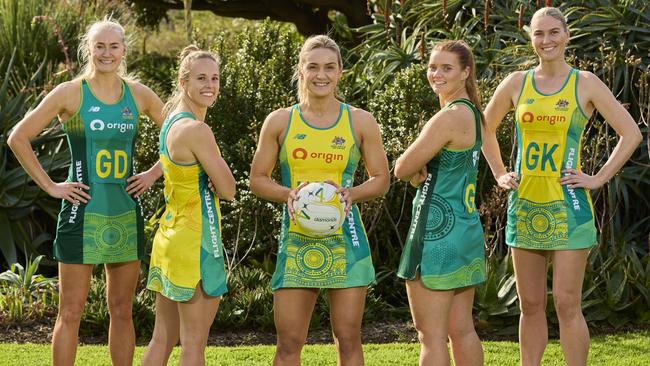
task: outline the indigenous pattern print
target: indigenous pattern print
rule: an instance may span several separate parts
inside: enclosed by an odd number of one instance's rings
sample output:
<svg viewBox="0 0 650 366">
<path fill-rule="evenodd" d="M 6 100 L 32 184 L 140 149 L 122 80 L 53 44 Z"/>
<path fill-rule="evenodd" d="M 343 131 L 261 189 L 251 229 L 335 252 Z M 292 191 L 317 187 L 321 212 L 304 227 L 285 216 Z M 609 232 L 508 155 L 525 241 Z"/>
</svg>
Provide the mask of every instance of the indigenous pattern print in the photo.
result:
<svg viewBox="0 0 650 366">
<path fill-rule="evenodd" d="M 68 120 L 63 123 L 71 153 L 71 162 L 68 180 L 84 183 L 90 187 L 89 193 L 92 198 L 86 203 L 72 204 L 64 199 L 58 219 L 56 238 L 54 242 L 54 258 L 58 261 L 66 263 L 87 264 L 114 263 L 137 260 L 144 258 L 144 224 L 140 205 L 138 201 L 125 192 L 126 179 L 134 174 L 133 163 L 133 154 L 138 128 L 138 110 L 128 85 L 122 80 L 122 96 L 115 104 L 106 104 L 96 98 L 86 80 L 81 81 L 81 101 L 78 111 Z"/>
<path fill-rule="evenodd" d="M 357 206 L 353 205 L 341 228 L 332 235 L 320 238 L 310 236 L 290 220 L 285 205 L 279 243 L 278 258 L 272 281 L 272 290 L 289 287 L 298 288 L 342 288 L 364 286 L 374 282 L 375 274 L 371 259 L 367 236 Z M 298 105 L 292 106 L 289 122 L 279 156 L 282 184 L 287 187 L 295 188 L 303 182 L 315 182 L 331 180 L 344 187 L 351 187 L 361 154 L 354 135 L 349 107 L 342 103 L 339 117 L 333 126 L 324 129 L 311 126 L 303 117 Z"/>
<path fill-rule="evenodd" d="M 588 119 L 580 107 L 577 95 L 579 70 L 571 69 L 563 87 L 557 93 L 545 94 L 538 91 L 534 79 L 534 70 L 527 70 L 515 114 L 518 146 L 515 170 L 520 178 L 519 188 L 509 193 L 508 220 L 506 230 L 506 241 L 509 246 L 528 249 L 553 250 L 581 249 L 590 247 L 596 244 L 596 234 L 592 203 L 588 190 L 581 188 L 571 188 L 560 184 L 561 170 L 571 168 L 581 171 L 580 156 L 582 135 Z"/>
<path fill-rule="evenodd" d="M 472 147 L 464 150 L 454 150 L 443 148 L 427 165 L 427 177 L 419 187 L 413 202 L 413 211 L 411 224 L 397 274 L 402 279 L 415 280 L 419 271 L 422 283 L 428 288 L 434 290 L 449 290 L 478 284 L 485 281 L 484 235 L 474 200 L 475 196 L 481 140 L 480 113 L 473 104 L 463 98 L 451 102 L 445 108 L 461 105 L 471 109 L 475 116 L 476 142 Z"/>
</svg>

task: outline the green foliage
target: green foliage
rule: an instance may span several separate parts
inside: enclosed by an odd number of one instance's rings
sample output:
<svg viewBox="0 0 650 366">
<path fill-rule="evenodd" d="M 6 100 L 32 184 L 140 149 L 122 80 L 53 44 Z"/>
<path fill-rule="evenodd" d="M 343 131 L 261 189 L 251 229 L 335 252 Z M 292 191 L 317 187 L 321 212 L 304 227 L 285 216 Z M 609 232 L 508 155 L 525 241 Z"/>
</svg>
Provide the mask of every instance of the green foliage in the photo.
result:
<svg viewBox="0 0 650 366">
<path fill-rule="evenodd" d="M 33 319 L 51 315 L 55 312 L 58 301 L 57 282 L 57 278 L 48 278 L 40 274 L 36 274 L 38 268 L 43 256 L 38 256 L 34 260 L 28 259 L 26 263 L 26 268 L 18 263 L 12 264 L 10 269 L 0 274 L 0 319 L 18 323 Z"/>
<path fill-rule="evenodd" d="M 215 323 L 217 330 L 226 327 L 260 327 L 266 329 L 272 329 L 274 325 L 273 314 L 273 295 L 271 291 L 270 279 L 270 275 L 266 272 L 260 269 L 243 266 L 239 266 L 236 271 L 230 273 L 228 280 L 228 284 L 229 292 L 224 297 L 220 304 Z"/>
<path fill-rule="evenodd" d="M 125 10 L 118 5 L 102 1 L 89 2 L 85 1 L 69 1 L 57 0 L 53 1 L 31 0 L 0 0 L 0 50 L 6 51 L 0 58 L 0 70 L 6 70 L 9 61 L 7 52 L 16 49 L 15 61 L 9 78 L 10 90 L 14 92 L 21 90 L 25 83 L 39 68 L 43 68 L 43 74 L 48 76 L 60 72 L 74 72 L 76 68 L 75 63 L 79 36 L 90 22 L 111 13 L 119 15 L 120 11 Z M 45 65 L 40 65 L 46 59 Z"/>
<path fill-rule="evenodd" d="M 485 282 L 477 286 L 475 295 L 474 308 L 476 314 L 478 318 L 478 328 L 499 330 L 499 333 L 516 333 L 516 327 L 512 326 L 516 324 L 520 311 L 516 303 L 517 297 L 515 282 L 514 272 L 509 254 L 502 257 L 495 255 L 488 257 L 487 261 L 486 278 Z"/>
<path fill-rule="evenodd" d="M 20 90 L 12 93 L 9 87 L 17 52 L 14 49 L 3 73 L 5 77 L 0 89 L 0 232 L 3 239 L 0 243 L 0 252 L 7 263 L 17 263 L 19 251 L 23 251 L 24 257 L 39 253 L 43 244 L 52 240 L 54 227 L 53 222 L 58 212 L 58 202 L 51 199 L 42 199 L 46 196 L 32 181 L 23 168 L 17 162 L 7 144 L 7 139 L 9 132 L 25 113 L 40 101 L 42 94 L 33 93 L 30 89 L 43 80 L 42 74 L 47 60 L 41 61 L 41 66 L 31 78 L 25 81 Z M 63 135 L 60 129 L 50 128 L 33 142 L 36 147 L 36 154 L 45 170 L 55 179 L 63 179 L 69 163 L 67 145 L 61 146 Z"/>
</svg>

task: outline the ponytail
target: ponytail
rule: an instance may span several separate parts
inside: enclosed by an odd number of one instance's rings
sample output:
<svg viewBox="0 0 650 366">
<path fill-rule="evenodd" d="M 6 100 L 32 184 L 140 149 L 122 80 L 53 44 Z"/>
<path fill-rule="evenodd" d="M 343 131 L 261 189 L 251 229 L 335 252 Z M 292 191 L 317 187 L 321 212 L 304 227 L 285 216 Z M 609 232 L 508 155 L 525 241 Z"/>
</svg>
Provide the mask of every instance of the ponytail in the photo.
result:
<svg viewBox="0 0 650 366">
<path fill-rule="evenodd" d="M 182 100 L 184 96 L 184 92 L 180 82 L 181 80 L 185 81 L 189 80 L 191 67 L 196 60 L 204 58 L 209 58 L 216 62 L 219 67 L 220 61 L 217 55 L 216 55 L 211 52 L 202 50 L 195 45 L 189 45 L 182 50 L 179 55 L 178 77 L 174 91 L 163 107 L 163 116 L 167 117 L 171 112 L 175 110 Z"/>
</svg>

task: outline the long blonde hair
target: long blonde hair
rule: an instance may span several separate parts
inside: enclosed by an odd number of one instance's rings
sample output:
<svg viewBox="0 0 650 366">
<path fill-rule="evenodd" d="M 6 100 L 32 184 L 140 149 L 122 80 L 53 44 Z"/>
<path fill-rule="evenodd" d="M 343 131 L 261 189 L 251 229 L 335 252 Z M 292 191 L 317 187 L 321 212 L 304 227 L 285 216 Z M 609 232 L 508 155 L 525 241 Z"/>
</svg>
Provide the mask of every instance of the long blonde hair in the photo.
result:
<svg viewBox="0 0 650 366">
<path fill-rule="evenodd" d="M 186 82 L 189 79 L 191 68 L 195 61 L 199 59 L 207 58 L 213 60 L 219 68 L 220 64 L 220 60 L 217 55 L 209 51 L 202 50 L 195 45 L 189 45 L 182 50 L 179 55 L 178 77 L 176 83 L 174 91 L 167 102 L 165 104 L 163 108 L 163 116 L 168 116 L 179 104 L 183 98 L 184 92 L 180 81 L 182 80 Z"/>
<path fill-rule="evenodd" d="M 81 37 L 77 55 L 81 65 L 81 70 L 77 78 L 87 78 L 92 75 L 95 69 L 95 65 L 91 59 L 91 51 L 93 46 L 92 42 L 96 34 L 97 34 L 101 31 L 108 29 L 117 33 L 120 37 L 125 50 L 127 49 L 128 40 L 124 28 L 116 21 L 109 16 L 108 16 L 101 20 L 93 23 L 92 23 Z M 127 73 L 126 54 L 120 59 L 120 64 L 118 68 L 117 73 L 121 78 L 125 79 L 134 80 Z"/>
<path fill-rule="evenodd" d="M 337 56 L 338 66 L 341 71 L 343 67 L 341 53 L 339 47 L 333 39 L 325 35 L 315 35 L 308 38 L 303 45 L 299 54 L 299 60 L 297 64 L 294 68 L 294 75 L 293 73 L 292 81 L 297 83 L 297 88 L 298 100 L 302 103 L 306 101 L 307 92 L 307 88 L 300 78 L 299 69 L 303 66 L 305 57 L 306 57 L 307 53 L 315 49 L 324 48 L 334 51 Z"/>
</svg>

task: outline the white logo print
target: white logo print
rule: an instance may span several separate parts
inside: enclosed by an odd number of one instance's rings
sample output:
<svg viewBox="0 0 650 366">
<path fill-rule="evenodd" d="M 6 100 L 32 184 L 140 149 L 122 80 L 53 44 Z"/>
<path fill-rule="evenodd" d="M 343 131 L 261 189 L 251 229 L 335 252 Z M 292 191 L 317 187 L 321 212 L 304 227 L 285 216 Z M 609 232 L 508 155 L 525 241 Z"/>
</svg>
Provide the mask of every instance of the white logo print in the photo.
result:
<svg viewBox="0 0 650 366">
<path fill-rule="evenodd" d="M 478 151 L 474 151 L 473 154 L 473 164 L 475 168 L 477 165 L 477 163 L 479 159 L 479 153 Z"/>
<path fill-rule="evenodd" d="M 99 130 L 100 131 L 104 130 L 105 126 L 104 122 L 102 120 L 98 119 L 95 119 L 90 122 L 90 129 L 93 131 Z"/>
<path fill-rule="evenodd" d="M 91 106 L 89 110 L 87 111 L 90 112 L 98 112 L 100 111 L 100 107 L 98 106 Z"/>
<path fill-rule="evenodd" d="M 105 128 L 111 130 L 119 130 L 120 133 L 123 133 L 128 130 L 135 130 L 135 124 L 129 123 L 106 123 L 99 119 L 95 119 L 90 122 L 89 126 L 92 131 L 103 131 Z"/>
</svg>

